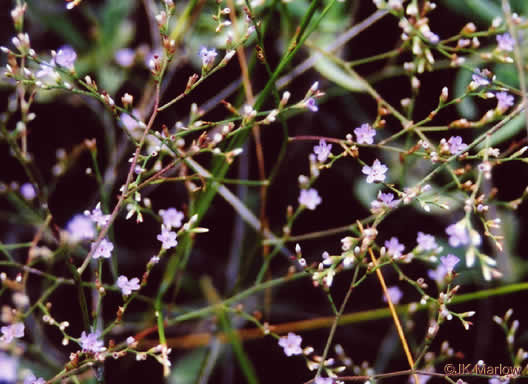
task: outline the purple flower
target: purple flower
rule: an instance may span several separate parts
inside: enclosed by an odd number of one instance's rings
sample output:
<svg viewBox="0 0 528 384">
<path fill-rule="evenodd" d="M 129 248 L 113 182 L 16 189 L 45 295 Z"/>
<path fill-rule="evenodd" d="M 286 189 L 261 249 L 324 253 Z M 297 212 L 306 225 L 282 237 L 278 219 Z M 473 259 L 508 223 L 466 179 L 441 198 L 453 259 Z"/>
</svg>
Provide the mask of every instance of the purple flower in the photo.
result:
<svg viewBox="0 0 528 384">
<path fill-rule="evenodd" d="M 386 178 L 385 174 L 389 168 L 383 164 L 377 159 L 373 162 L 373 166 L 369 166 L 365 165 L 362 169 L 362 173 L 367 174 L 367 183 L 372 183 L 378 181 L 382 182 Z"/>
<path fill-rule="evenodd" d="M 24 199 L 29 201 L 33 200 L 36 196 L 36 192 L 34 187 L 33 184 L 29 183 L 24 183 L 20 188 L 20 192 Z"/>
<path fill-rule="evenodd" d="M 325 162 L 328 158 L 331 153 L 332 144 L 327 144 L 325 140 L 321 139 L 320 141 L 319 139 L 319 145 L 314 146 L 313 150 L 314 152 L 317 156 L 317 160 L 321 163 Z"/>
<path fill-rule="evenodd" d="M 130 295 L 133 291 L 138 290 L 140 289 L 139 280 L 138 278 L 133 278 L 129 280 L 126 276 L 122 275 L 120 276 L 119 276 L 116 284 L 121 290 L 123 295 L 126 296 Z"/>
<path fill-rule="evenodd" d="M 329 377 L 325 378 L 318 376 L 317 376 L 314 381 L 315 384 L 333 384 L 334 382 L 334 380 L 333 379 Z"/>
<path fill-rule="evenodd" d="M 306 107 L 308 109 L 313 112 L 317 112 L 318 111 L 318 107 L 316 103 L 314 98 L 311 97 L 304 102 L 304 107 Z"/>
<path fill-rule="evenodd" d="M 433 280 L 440 284 L 442 282 L 443 282 L 447 274 L 447 271 L 445 267 L 441 264 L 434 270 L 429 270 L 428 272 L 428 276 Z"/>
<path fill-rule="evenodd" d="M 463 143 L 462 138 L 459 136 L 451 136 L 448 141 L 449 152 L 454 155 L 459 153 L 463 151 L 467 148 L 467 144 Z"/>
<path fill-rule="evenodd" d="M 111 242 L 106 239 L 102 239 L 99 245 L 95 250 L 92 255 L 93 259 L 97 259 L 101 257 L 106 258 L 110 258 L 112 252 L 114 248 L 114 246 Z M 92 243 L 92 251 L 95 247 L 96 243 Z"/>
<path fill-rule="evenodd" d="M 82 350 L 84 351 L 96 353 L 106 350 L 103 341 L 97 340 L 101 337 L 99 332 L 91 333 L 86 334 L 84 330 L 80 337 L 80 341 Z"/>
<path fill-rule="evenodd" d="M 20 338 L 24 337 L 24 330 L 25 328 L 24 323 L 20 322 L 7 326 L 2 326 L 0 329 L 2 333 L 0 340 L 6 343 L 10 343 L 14 338 Z"/>
<path fill-rule="evenodd" d="M 371 202 L 371 209 L 375 211 L 377 211 L 386 208 L 393 208 L 397 207 L 400 202 L 400 200 L 394 200 L 394 194 L 392 193 L 382 193 L 381 190 L 378 194 L 377 199 Z"/>
<path fill-rule="evenodd" d="M 494 378 L 490 378 L 488 384 L 509 384 L 509 379 L 504 378 L 504 381 L 502 378 L 496 377 L 492 377 Z"/>
<path fill-rule="evenodd" d="M 397 286 L 387 287 L 387 293 L 392 303 L 397 304 L 398 304 L 401 299 L 403 295 L 403 294 L 400 289 Z M 387 302 L 387 298 L 384 294 L 383 299 L 386 303 Z"/>
<path fill-rule="evenodd" d="M 358 144 L 373 144 L 374 140 L 373 141 L 375 134 L 376 136 L 376 131 L 368 124 L 366 123 L 361 125 L 361 126 L 354 129 L 354 134 L 356 135 Z"/>
<path fill-rule="evenodd" d="M 26 384 L 45 384 L 46 381 L 42 378 L 37 378 L 32 374 L 25 378 L 23 383 Z"/>
<path fill-rule="evenodd" d="M 135 58 L 136 54 L 134 50 L 130 48 L 124 48 L 117 51 L 114 56 L 115 61 L 121 66 L 126 68 L 132 66 L 135 60 Z"/>
<path fill-rule="evenodd" d="M 77 55 L 71 46 L 66 45 L 60 48 L 54 58 L 55 63 L 70 70 L 74 70 L 74 66 Z"/>
<path fill-rule="evenodd" d="M 485 86 L 489 84 L 490 82 L 488 78 L 477 68 L 476 68 L 472 76 L 472 79 L 474 83 L 475 83 L 477 87 L 480 86 Z"/>
<path fill-rule="evenodd" d="M 468 232 L 465 226 L 462 221 L 449 225 L 445 230 L 447 235 L 449 235 L 449 240 L 448 238 L 449 244 L 453 247 L 458 247 L 462 245 L 467 245 L 469 242 L 469 237 Z"/>
<path fill-rule="evenodd" d="M 178 228 L 182 225 L 182 221 L 184 217 L 184 214 L 176 209 L 176 208 L 171 207 L 166 210 L 159 210 L 159 214 L 160 214 L 163 220 L 163 225 L 164 223 L 165 227 L 169 229 L 174 228 Z"/>
<path fill-rule="evenodd" d="M 93 239 L 96 234 L 95 228 L 91 219 L 81 214 L 76 214 L 66 225 L 66 230 L 69 234 L 69 238 L 74 242 L 76 242 L 87 239 Z"/>
<path fill-rule="evenodd" d="M 3 352 L 0 352 L 0 382 L 5 383 L 16 383 L 18 361 L 17 359 L 8 355 Z"/>
<path fill-rule="evenodd" d="M 404 251 L 405 247 L 404 245 L 400 243 L 397 237 L 392 237 L 387 242 L 386 240 L 384 244 L 387 250 L 387 253 L 394 258 L 398 258 L 401 257 L 403 251 Z"/>
<path fill-rule="evenodd" d="M 162 224 L 162 233 L 157 235 L 157 240 L 158 240 L 163 243 L 162 244 L 162 248 L 165 249 L 169 249 L 173 247 L 177 246 L 178 243 L 176 239 L 177 235 L 176 232 L 171 231 L 166 227 Z"/>
<path fill-rule="evenodd" d="M 441 262 L 442 266 L 446 269 L 447 273 L 452 273 L 454 268 L 456 265 L 460 260 L 459 258 L 452 254 L 447 254 L 449 255 L 440 257 Z"/>
<path fill-rule="evenodd" d="M 497 102 L 497 110 L 501 112 L 505 112 L 509 107 L 513 106 L 514 102 L 514 97 L 506 92 L 501 91 L 503 92 L 499 92 L 496 94 Z"/>
<path fill-rule="evenodd" d="M 506 51 L 510 52 L 513 51 L 515 42 L 514 40 L 509 33 L 503 33 L 505 34 L 497 35 L 496 38 L 498 46 L 498 49 L 502 51 Z"/>
<path fill-rule="evenodd" d="M 288 356 L 297 355 L 302 354 L 302 350 L 301 345 L 302 341 L 302 337 L 291 332 L 289 332 L 287 336 L 280 337 L 278 344 L 284 349 L 284 353 Z"/>
<path fill-rule="evenodd" d="M 418 247 L 423 250 L 426 251 L 432 251 L 438 248 L 437 244 L 433 235 L 422 233 L 424 232 L 418 232 L 417 239 Z"/>
<path fill-rule="evenodd" d="M 213 66 L 216 56 L 218 55 L 215 49 L 208 50 L 207 48 L 203 47 L 202 47 L 199 53 L 199 55 L 202 61 L 202 67 L 208 69 L 209 69 Z"/>
<path fill-rule="evenodd" d="M 92 212 L 88 211 L 85 211 L 84 214 L 89 217 L 92 221 L 98 225 L 98 226 L 103 227 L 107 225 L 110 219 L 111 215 L 104 215 L 100 207 L 102 203 L 98 202 L 96 206 Z"/>
<path fill-rule="evenodd" d="M 312 188 L 307 190 L 303 189 L 300 192 L 300 194 L 298 200 L 299 204 L 306 207 L 306 208 L 311 210 L 315 210 L 318 205 L 322 202 L 322 200 L 318 193 L 315 189 Z"/>
</svg>

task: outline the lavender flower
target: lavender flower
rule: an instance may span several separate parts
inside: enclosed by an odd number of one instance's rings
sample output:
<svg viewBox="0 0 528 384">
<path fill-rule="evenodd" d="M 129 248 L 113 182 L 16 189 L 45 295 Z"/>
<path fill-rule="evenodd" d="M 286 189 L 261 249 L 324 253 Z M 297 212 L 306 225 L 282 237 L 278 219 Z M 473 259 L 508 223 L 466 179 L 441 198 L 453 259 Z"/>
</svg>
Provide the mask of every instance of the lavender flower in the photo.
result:
<svg viewBox="0 0 528 384">
<path fill-rule="evenodd" d="M 404 252 L 405 247 L 404 245 L 400 243 L 397 237 L 392 237 L 387 242 L 386 240 L 384 244 L 387 250 L 387 253 L 394 258 L 400 258 L 402 255 L 403 250 Z"/>
<path fill-rule="evenodd" d="M 319 139 L 319 145 L 314 146 L 313 150 L 314 152 L 317 156 L 317 160 L 321 163 L 325 162 L 328 158 L 331 153 L 332 144 L 327 144 L 325 140 L 321 139 L 320 141 Z"/>
<path fill-rule="evenodd" d="M 318 193 L 315 189 L 312 188 L 307 190 L 303 189 L 300 192 L 300 194 L 298 200 L 299 204 L 306 207 L 306 208 L 311 210 L 315 210 L 318 205 L 322 202 L 322 200 Z"/>
<path fill-rule="evenodd" d="M 29 201 L 33 200 L 36 196 L 36 192 L 34 187 L 33 184 L 29 183 L 24 183 L 20 188 L 20 192 L 24 199 Z"/>
<path fill-rule="evenodd" d="M 497 104 L 497 110 L 502 113 L 506 111 L 509 107 L 513 106 L 514 102 L 514 97 L 506 92 L 501 91 L 496 94 Z"/>
<path fill-rule="evenodd" d="M 69 235 L 69 239 L 74 242 L 81 241 L 87 239 L 92 239 L 95 237 L 96 233 L 92 220 L 85 216 L 80 214 L 76 214 L 66 225 L 66 230 Z"/>
<path fill-rule="evenodd" d="M 515 42 L 514 40 L 509 33 L 503 33 L 505 34 L 497 35 L 496 38 L 499 50 L 504 51 L 512 52 L 514 48 L 514 44 Z"/>
<path fill-rule="evenodd" d="M 442 266 L 446 269 L 447 273 L 452 273 L 454 268 L 456 265 L 460 260 L 459 258 L 452 254 L 447 254 L 449 255 L 440 257 L 441 262 Z"/>
<path fill-rule="evenodd" d="M 402 291 L 396 286 L 392 286 L 387 288 L 387 293 L 392 303 L 397 304 L 398 304 L 401 299 L 403 295 Z M 384 302 L 387 302 L 387 299 L 385 295 L 383 297 Z"/>
<path fill-rule="evenodd" d="M 449 225 L 445 230 L 449 238 L 448 240 L 450 245 L 453 247 L 458 247 L 462 245 L 467 245 L 469 242 L 469 237 L 468 232 L 463 222 L 461 221 L 454 224 Z"/>
<path fill-rule="evenodd" d="M 165 227 L 169 229 L 174 228 L 178 228 L 182 225 L 182 221 L 184 217 L 184 214 L 176 209 L 176 208 L 171 207 L 166 210 L 159 210 L 159 213 L 163 220 L 163 225 L 165 225 Z"/>
<path fill-rule="evenodd" d="M 371 207 L 372 211 L 377 212 L 382 210 L 386 208 L 390 208 L 389 209 L 397 207 L 400 202 L 400 200 L 394 200 L 394 194 L 392 193 L 382 193 L 381 190 L 378 194 L 377 199 L 371 202 Z"/>
<path fill-rule="evenodd" d="M 114 248 L 114 246 L 111 242 L 106 239 L 102 239 L 99 245 L 95 250 L 92 255 L 93 259 L 97 259 L 101 257 L 106 258 L 110 258 L 112 252 Z M 92 250 L 94 250 L 96 243 L 92 243 Z"/>
<path fill-rule="evenodd" d="M 459 153 L 463 151 L 467 148 L 467 144 L 465 144 L 460 136 L 451 136 L 448 141 L 449 152 L 454 155 Z"/>
<path fill-rule="evenodd" d="M 368 124 L 366 123 L 361 125 L 361 126 L 354 129 L 354 134 L 356 135 L 358 144 L 373 144 L 374 140 L 374 136 L 376 135 L 376 131 Z"/>
<path fill-rule="evenodd" d="M 308 109 L 313 112 L 317 112 L 319 110 L 314 98 L 310 97 L 305 101 L 303 105 Z"/>
<path fill-rule="evenodd" d="M 208 50 L 207 48 L 203 47 L 202 47 L 199 53 L 199 55 L 202 61 L 202 67 L 205 69 L 210 69 L 214 64 L 216 56 L 218 55 L 215 49 Z"/>
<path fill-rule="evenodd" d="M 60 48 L 55 56 L 55 63 L 70 70 L 74 70 L 74 65 L 77 58 L 77 54 L 76 53 L 71 46 L 66 45 Z"/>
<path fill-rule="evenodd" d="M 490 84 L 490 82 L 488 78 L 477 68 L 476 68 L 472 76 L 472 79 L 476 86 L 485 86 L 489 84 Z"/>
<path fill-rule="evenodd" d="M 132 66 L 135 60 L 136 54 L 134 50 L 130 48 L 124 48 L 117 51 L 114 56 L 116 63 L 123 67 L 127 68 Z"/>
<path fill-rule="evenodd" d="M 509 384 L 509 379 L 504 378 L 504 379 L 497 377 L 492 377 L 491 379 L 490 377 L 488 384 Z"/>
<path fill-rule="evenodd" d="M 0 329 L 2 333 L 0 340 L 6 343 L 10 343 L 14 338 L 20 338 L 24 337 L 24 330 L 25 328 L 24 323 L 20 322 L 7 326 L 2 326 Z"/>
<path fill-rule="evenodd" d="M 107 225 L 110 219 L 111 215 L 104 215 L 100 207 L 102 203 L 98 202 L 96 206 L 92 212 L 88 211 L 83 212 L 87 216 L 95 223 L 100 227 L 103 227 Z"/>
<path fill-rule="evenodd" d="M 367 183 L 372 183 L 378 181 L 382 182 L 386 178 L 385 174 L 389 168 L 383 164 L 377 159 L 376 159 L 371 167 L 366 165 L 362 168 L 362 172 L 367 176 Z"/>
<path fill-rule="evenodd" d="M 170 231 L 171 230 L 163 225 L 162 226 L 162 233 L 157 235 L 157 240 L 158 240 L 163 243 L 162 244 L 162 248 L 165 249 L 169 249 L 173 247 L 177 246 L 178 243 L 176 239 L 177 235 L 176 232 Z"/>
<path fill-rule="evenodd" d="M 26 384 L 44 384 L 47 382 L 42 378 L 37 378 L 32 374 L 25 378 L 23 383 Z"/>
<path fill-rule="evenodd" d="M 280 337 L 278 344 L 284 349 L 284 353 L 288 356 L 297 355 L 302 354 L 302 350 L 301 345 L 302 341 L 302 337 L 291 332 L 289 332 L 287 336 Z"/>
<path fill-rule="evenodd" d="M 440 284 L 444 281 L 446 276 L 447 276 L 447 271 L 445 267 L 441 264 L 434 270 L 429 270 L 428 273 L 429 278 L 436 281 L 439 285 Z"/>
<path fill-rule="evenodd" d="M 421 250 L 428 251 L 432 251 L 437 249 L 438 247 L 434 236 L 429 234 L 426 234 L 422 232 L 418 232 L 417 238 L 418 248 Z"/>
<path fill-rule="evenodd" d="M 44 85 L 53 85 L 57 84 L 58 80 L 60 79 L 60 75 L 56 72 L 55 68 L 55 63 L 52 59 L 49 63 L 40 63 L 40 70 L 36 74 L 37 81 L 37 85 L 41 86 Z"/>
<path fill-rule="evenodd" d="M 16 383 L 18 361 L 17 359 L 8 355 L 3 352 L 0 352 L 0 383 Z"/>
<path fill-rule="evenodd" d="M 103 341 L 98 340 L 101 336 L 99 332 L 91 332 L 87 334 L 84 330 L 81 334 L 80 339 L 81 347 L 83 351 L 88 352 L 97 353 L 106 350 Z"/>
<path fill-rule="evenodd" d="M 126 276 L 122 275 L 118 277 L 116 285 L 121 289 L 123 295 L 126 296 L 130 295 L 133 291 L 138 290 L 140 289 L 139 280 L 138 278 L 133 278 L 129 280 Z"/>
</svg>

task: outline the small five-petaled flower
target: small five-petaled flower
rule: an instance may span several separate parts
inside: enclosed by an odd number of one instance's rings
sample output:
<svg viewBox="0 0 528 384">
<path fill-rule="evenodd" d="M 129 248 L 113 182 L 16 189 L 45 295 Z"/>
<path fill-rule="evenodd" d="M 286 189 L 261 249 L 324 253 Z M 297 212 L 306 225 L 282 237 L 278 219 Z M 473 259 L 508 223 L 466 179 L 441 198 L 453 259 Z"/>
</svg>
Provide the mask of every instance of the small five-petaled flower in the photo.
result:
<svg viewBox="0 0 528 384">
<path fill-rule="evenodd" d="M 301 345 L 302 341 L 302 337 L 291 332 L 289 332 L 287 336 L 280 337 L 278 344 L 284 349 L 284 353 L 288 356 L 297 355 L 302 354 L 302 350 Z"/>
</svg>

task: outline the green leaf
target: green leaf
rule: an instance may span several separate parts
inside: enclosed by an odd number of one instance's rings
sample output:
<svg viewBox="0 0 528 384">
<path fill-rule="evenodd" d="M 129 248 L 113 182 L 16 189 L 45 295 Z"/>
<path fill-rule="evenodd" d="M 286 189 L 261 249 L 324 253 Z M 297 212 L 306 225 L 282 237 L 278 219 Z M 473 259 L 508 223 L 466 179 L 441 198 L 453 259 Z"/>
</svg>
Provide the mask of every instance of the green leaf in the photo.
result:
<svg viewBox="0 0 528 384">
<path fill-rule="evenodd" d="M 207 348 L 199 348 L 189 353 L 177 361 L 175 365 L 171 369 L 171 373 L 167 383 L 174 384 L 194 384 L 198 378 L 203 364 L 207 355 Z"/>
</svg>

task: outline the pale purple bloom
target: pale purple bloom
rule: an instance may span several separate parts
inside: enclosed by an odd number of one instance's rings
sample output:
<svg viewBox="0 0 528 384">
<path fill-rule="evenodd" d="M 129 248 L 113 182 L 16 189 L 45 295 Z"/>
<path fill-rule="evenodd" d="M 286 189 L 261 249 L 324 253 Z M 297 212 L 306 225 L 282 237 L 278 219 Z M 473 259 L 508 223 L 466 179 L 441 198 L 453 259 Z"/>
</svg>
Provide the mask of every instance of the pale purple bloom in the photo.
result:
<svg viewBox="0 0 528 384">
<path fill-rule="evenodd" d="M 468 232 L 466 228 L 462 222 L 459 222 L 454 224 L 449 225 L 445 230 L 447 235 L 449 235 L 449 240 L 448 238 L 449 244 L 453 247 L 457 247 L 463 245 L 467 245 L 469 242 L 469 237 Z"/>
<path fill-rule="evenodd" d="M 55 63 L 70 70 L 74 70 L 74 65 L 77 58 L 77 54 L 76 53 L 71 46 L 66 45 L 60 48 L 57 53 L 54 59 Z"/>
<path fill-rule="evenodd" d="M 371 167 L 366 165 L 362 168 L 362 172 L 367 176 L 367 183 L 372 183 L 378 181 L 382 182 L 386 178 L 385 174 L 389 168 L 383 164 L 377 159 L 376 159 Z"/>
<path fill-rule="evenodd" d="M 182 221 L 184 217 L 184 214 L 176 209 L 171 207 L 166 210 L 159 210 L 159 214 L 162 216 L 164 226 L 169 229 L 174 228 L 178 228 L 182 225 Z"/>
<path fill-rule="evenodd" d="M 505 34 L 497 35 L 496 38 L 499 50 L 503 51 L 507 51 L 509 52 L 513 51 L 515 42 L 514 40 L 509 33 L 503 33 Z"/>
<path fill-rule="evenodd" d="M 506 378 L 503 380 L 497 377 L 492 377 L 494 378 L 490 378 L 488 384 L 509 384 L 509 379 L 506 379 Z"/>
<path fill-rule="evenodd" d="M 445 267 L 441 264 L 440 263 L 435 270 L 429 270 L 428 273 L 429 278 L 436 281 L 437 283 L 441 283 L 445 278 L 448 272 L 447 271 Z"/>
<path fill-rule="evenodd" d="M 501 91 L 503 92 L 499 92 L 496 94 L 497 102 L 497 110 L 501 111 L 502 112 L 506 111 L 509 107 L 513 106 L 514 102 L 514 97 L 506 92 Z"/>
<path fill-rule="evenodd" d="M 55 64 L 53 60 L 51 60 L 50 63 L 40 63 L 40 70 L 35 74 L 38 80 L 46 85 L 55 85 L 60 78 L 60 75 L 56 72 L 55 68 Z"/>
<path fill-rule="evenodd" d="M 92 220 L 85 216 L 80 214 L 76 214 L 66 225 L 66 230 L 69 234 L 69 238 L 74 242 L 75 242 L 87 239 L 92 239 L 96 236 L 96 232 Z"/>
<path fill-rule="evenodd" d="M 291 332 L 289 332 L 287 336 L 280 337 L 278 344 L 284 349 L 284 353 L 288 356 L 297 355 L 302 354 L 302 350 L 301 345 L 302 341 L 302 337 Z"/>
<path fill-rule="evenodd" d="M 392 237 L 387 242 L 386 240 L 384 244 L 387 250 L 387 253 L 393 257 L 393 258 L 397 258 L 401 257 L 403 251 L 404 251 L 405 247 L 404 245 L 400 243 L 397 237 Z"/>
<path fill-rule="evenodd" d="M 101 257 L 106 258 L 110 258 L 112 252 L 114 248 L 114 246 L 111 242 L 106 239 L 102 239 L 100 243 L 97 247 L 93 253 L 93 259 L 97 259 Z M 96 243 L 92 243 L 92 250 L 94 250 Z"/>
<path fill-rule="evenodd" d="M 29 201 L 33 200 L 36 196 L 36 192 L 34 187 L 33 184 L 29 183 L 24 183 L 20 188 L 20 192 L 24 199 L 28 200 Z"/>
<path fill-rule="evenodd" d="M 132 66 L 135 60 L 135 58 L 136 54 L 134 50 L 130 48 L 122 48 L 124 49 L 120 49 L 115 53 L 114 58 L 117 63 L 121 66 L 124 67 L 128 67 Z"/>
<path fill-rule="evenodd" d="M 325 140 L 321 138 L 318 145 L 314 146 L 313 150 L 314 152 L 317 156 L 317 160 L 321 163 L 325 162 L 328 158 L 331 153 L 332 144 L 327 144 Z"/>
<path fill-rule="evenodd" d="M 212 67 L 214 63 L 216 56 L 218 55 L 215 49 L 208 50 L 208 49 L 204 47 L 200 49 L 199 55 L 202 61 L 202 66 L 208 68 Z"/>
<path fill-rule="evenodd" d="M 5 352 L 0 352 L 0 383 L 16 383 L 18 361 L 17 359 L 4 353 Z"/>
<path fill-rule="evenodd" d="M 417 241 L 418 247 L 423 250 L 426 251 L 432 251 L 438 248 L 437 244 L 433 235 L 422 233 L 424 232 L 418 232 Z"/>
<path fill-rule="evenodd" d="M 32 374 L 25 378 L 23 383 L 26 384 L 45 384 L 46 381 L 42 378 L 37 378 Z"/>
<path fill-rule="evenodd" d="M 162 224 L 162 233 L 157 235 L 157 240 L 158 240 L 163 243 L 162 244 L 162 248 L 165 249 L 169 249 L 173 247 L 177 246 L 178 243 L 176 239 L 177 235 L 176 232 L 171 231 L 166 227 Z"/>
<path fill-rule="evenodd" d="M 318 376 L 315 379 L 314 383 L 317 384 L 333 384 L 334 382 L 334 380 L 333 379 L 329 377 L 325 378 Z"/>
<path fill-rule="evenodd" d="M 100 332 L 91 332 L 87 334 L 83 331 L 80 337 L 80 341 L 82 350 L 84 351 L 96 353 L 104 351 L 106 349 L 104 346 L 104 341 L 98 340 L 100 337 Z"/>
<path fill-rule="evenodd" d="M 371 202 L 371 207 L 373 210 L 377 210 L 385 208 L 393 208 L 397 207 L 400 202 L 400 200 L 394 200 L 394 194 L 392 193 L 382 193 L 381 190 L 378 194 L 377 199 Z"/>
<path fill-rule="evenodd" d="M 354 129 L 354 134 L 356 135 L 358 144 L 373 144 L 374 140 L 374 136 L 376 135 L 376 131 L 368 124 L 366 123 L 361 125 L 361 126 Z"/>
<path fill-rule="evenodd" d="M 433 44 L 437 44 L 439 41 L 440 40 L 438 35 L 429 30 L 425 30 L 423 33 L 424 37 L 431 43 Z"/>
<path fill-rule="evenodd" d="M 126 296 L 130 295 L 133 291 L 138 290 L 140 289 L 139 280 L 138 278 L 133 278 L 129 280 L 126 276 L 122 275 L 118 277 L 116 285 L 121 289 L 123 295 Z"/>
<path fill-rule="evenodd" d="M 24 323 L 20 322 L 7 326 L 2 326 L 0 329 L 2 333 L 0 340 L 6 343 L 10 343 L 14 338 L 20 338 L 24 337 L 24 330 L 25 328 Z"/>
<path fill-rule="evenodd" d="M 99 201 L 96 206 L 92 212 L 88 211 L 85 211 L 85 215 L 89 217 L 92 221 L 98 225 L 98 226 L 103 227 L 107 225 L 110 219 L 111 215 L 107 215 L 103 214 L 103 213 L 100 207 L 101 207 L 101 203 Z"/>
<path fill-rule="evenodd" d="M 396 286 L 392 286 L 387 288 L 387 293 L 392 303 L 397 304 L 398 304 L 401 299 L 403 295 L 402 291 Z M 383 299 L 386 303 L 387 302 L 387 298 L 384 294 Z"/>
<path fill-rule="evenodd" d="M 467 148 L 467 144 L 465 144 L 460 136 L 451 136 L 448 141 L 449 152 L 452 154 L 457 154 L 463 151 Z"/>
<path fill-rule="evenodd" d="M 448 273 L 452 273 L 456 265 L 460 260 L 459 258 L 452 254 L 447 254 L 449 255 L 440 257 L 441 263 Z"/>
<path fill-rule="evenodd" d="M 489 84 L 490 83 L 488 78 L 484 75 L 482 73 L 478 68 L 476 68 L 472 76 L 472 79 L 474 83 L 478 86 L 485 86 Z"/>
<path fill-rule="evenodd" d="M 318 111 L 318 107 L 316 103 L 314 98 L 311 97 L 304 102 L 304 106 L 308 109 L 313 112 L 317 112 Z"/>
<path fill-rule="evenodd" d="M 306 208 L 311 210 L 315 210 L 318 205 L 322 202 L 322 200 L 318 193 L 315 189 L 312 188 L 307 190 L 303 189 L 300 192 L 300 194 L 298 200 L 299 204 L 306 207 Z"/>
</svg>

